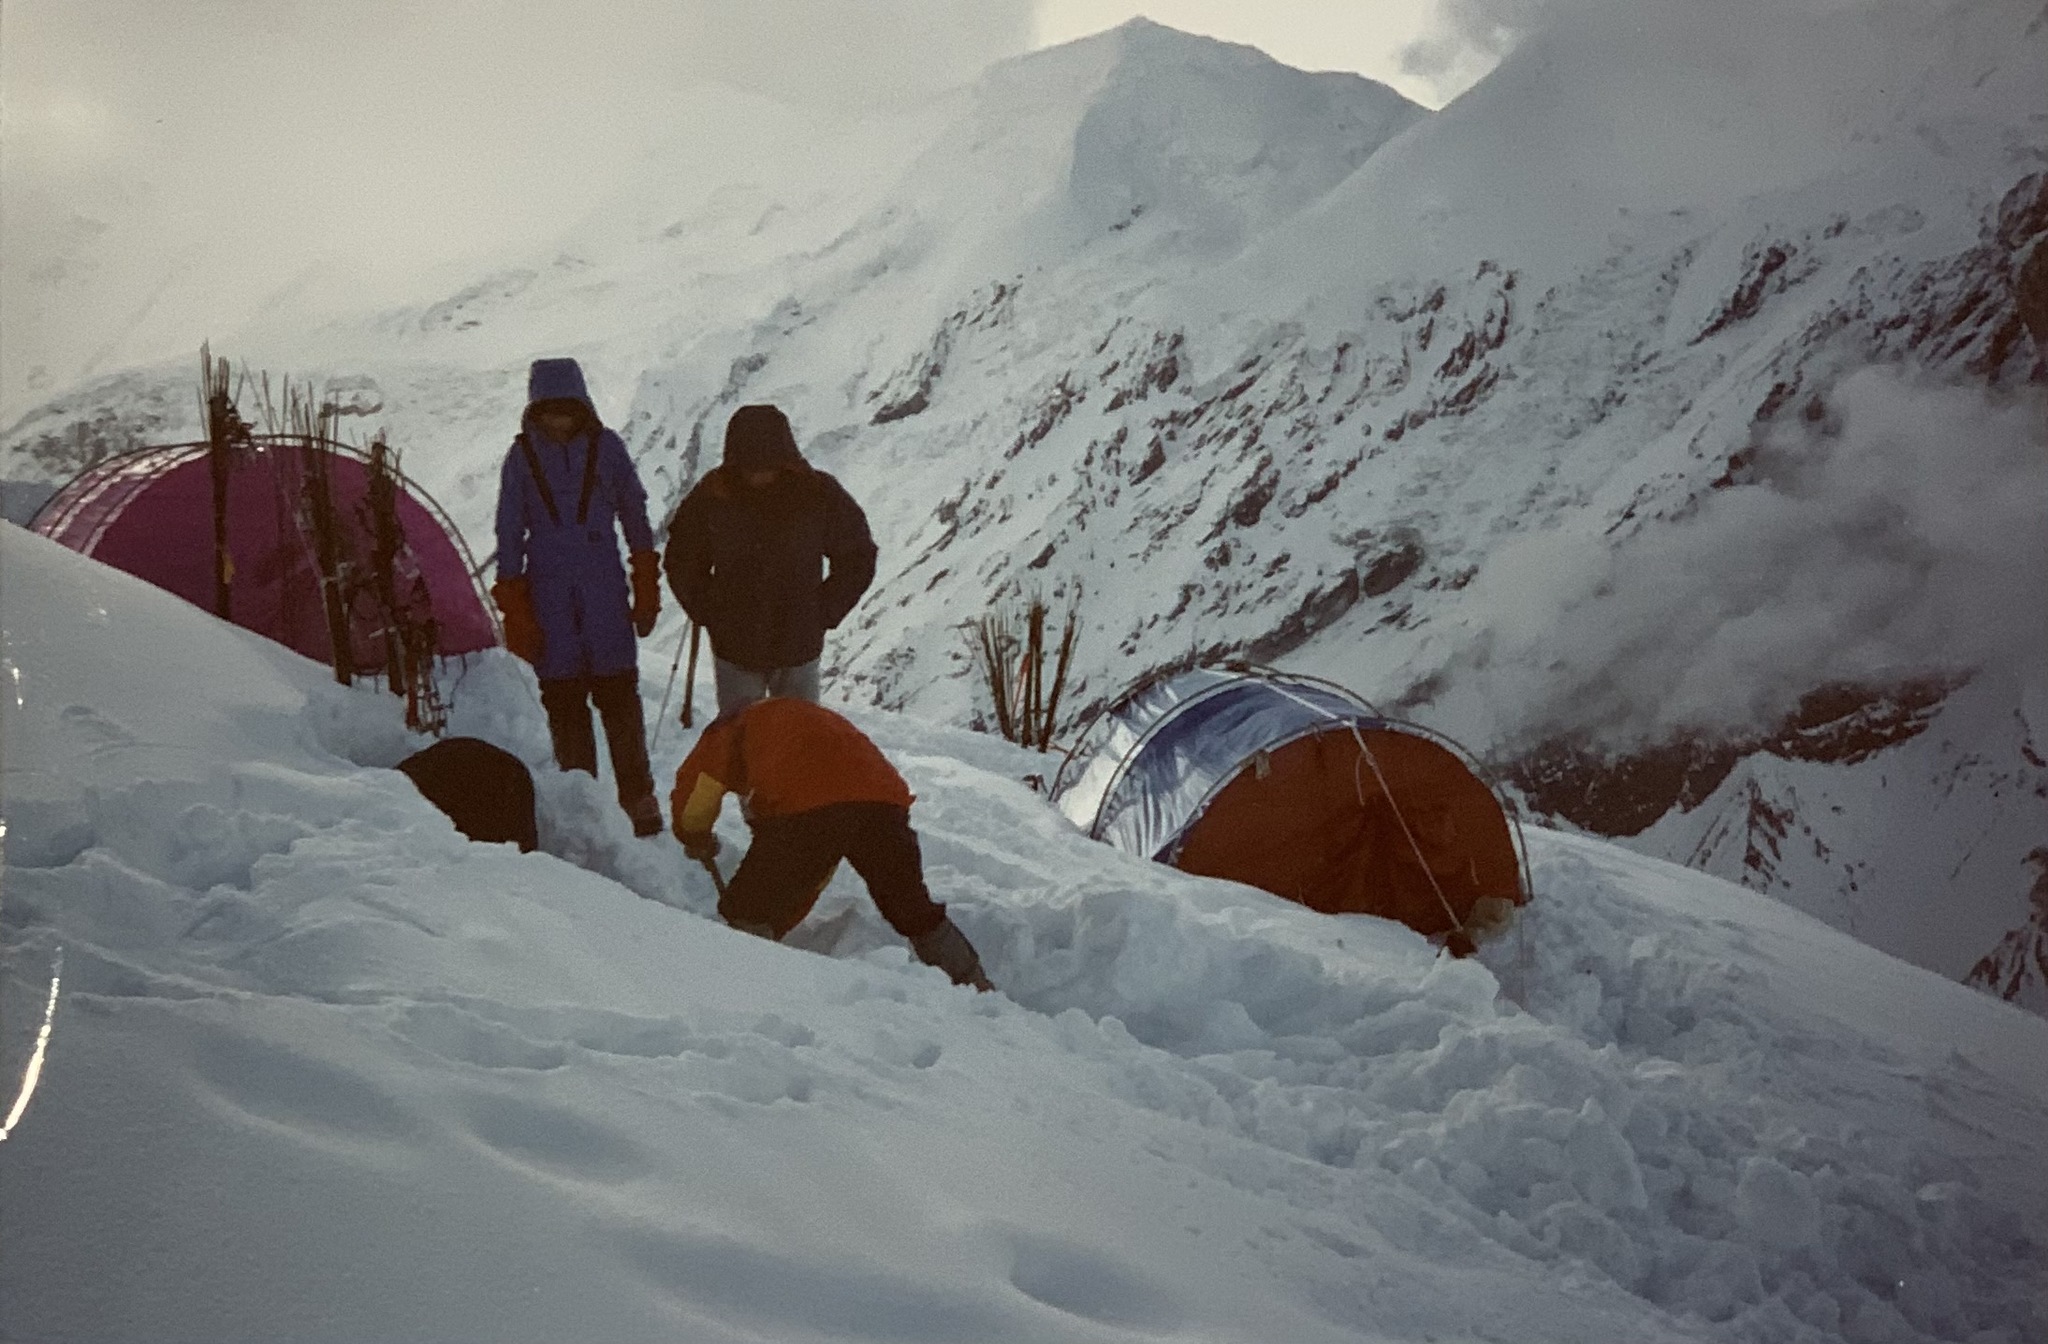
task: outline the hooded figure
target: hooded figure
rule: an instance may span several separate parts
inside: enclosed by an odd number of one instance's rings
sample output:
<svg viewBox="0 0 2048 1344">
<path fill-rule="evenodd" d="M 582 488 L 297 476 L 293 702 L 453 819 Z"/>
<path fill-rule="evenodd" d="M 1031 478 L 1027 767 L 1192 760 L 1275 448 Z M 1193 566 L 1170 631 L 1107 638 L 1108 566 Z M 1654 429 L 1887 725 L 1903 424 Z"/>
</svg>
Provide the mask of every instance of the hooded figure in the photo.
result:
<svg viewBox="0 0 2048 1344">
<path fill-rule="evenodd" d="M 818 700 L 818 665 L 826 634 L 848 615 L 874 578 L 877 553 L 864 512 L 834 477 L 810 466 L 799 452 L 786 415 L 771 404 L 739 407 L 727 423 L 723 464 L 705 475 L 679 505 L 669 529 L 663 565 L 680 606 L 711 637 L 721 714 L 770 695 Z"/>
<path fill-rule="evenodd" d="M 642 836 L 658 834 L 662 823 L 647 757 L 638 687 L 637 638 L 650 633 L 659 610 L 658 562 L 646 510 L 646 495 L 620 437 L 601 424 L 575 359 L 551 358 L 532 362 L 522 428 L 503 462 L 496 519 L 498 580 L 491 591 L 503 615 L 508 648 L 535 666 L 558 766 L 596 774 L 596 747 L 589 706 L 594 702 L 604 723 L 619 799 Z M 618 528 L 631 552 L 632 582 L 618 552 Z"/>
</svg>

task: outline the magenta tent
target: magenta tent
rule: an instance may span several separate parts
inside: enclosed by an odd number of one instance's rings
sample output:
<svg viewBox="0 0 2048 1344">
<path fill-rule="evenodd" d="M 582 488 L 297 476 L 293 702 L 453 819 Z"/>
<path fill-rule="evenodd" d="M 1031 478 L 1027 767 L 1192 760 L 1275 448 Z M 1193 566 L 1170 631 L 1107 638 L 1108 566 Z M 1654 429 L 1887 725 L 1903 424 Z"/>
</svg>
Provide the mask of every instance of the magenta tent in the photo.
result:
<svg viewBox="0 0 2048 1344">
<path fill-rule="evenodd" d="M 216 580 L 214 495 L 206 443 L 146 448 L 108 459 L 79 475 L 46 502 L 29 524 L 32 531 L 159 586 L 323 663 L 335 663 L 333 630 L 346 628 L 350 667 L 373 674 L 385 671 L 394 624 L 430 631 L 435 655 L 459 655 L 499 645 L 499 631 L 459 532 L 433 500 L 402 474 L 390 473 L 397 535 L 380 544 L 393 552 L 388 570 L 376 565 L 381 538 L 371 505 L 372 473 L 369 455 L 344 444 L 287 436 L 260 436 L 235 452 L 227 475 L 224 516 L 228 561 L 225 585 Z M 324 536 L 308 501 L 327 499 Z"/>
</svg>

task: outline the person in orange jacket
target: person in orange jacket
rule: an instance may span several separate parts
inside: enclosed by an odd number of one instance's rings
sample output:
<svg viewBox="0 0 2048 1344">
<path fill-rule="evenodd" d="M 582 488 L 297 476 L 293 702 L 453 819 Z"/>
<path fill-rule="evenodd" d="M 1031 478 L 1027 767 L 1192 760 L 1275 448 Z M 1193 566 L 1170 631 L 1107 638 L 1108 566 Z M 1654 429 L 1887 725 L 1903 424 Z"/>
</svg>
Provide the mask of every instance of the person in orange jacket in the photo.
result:
<svg viewBox="0 0 2048 1344">
<path fill-rule="evenodd" d="M 714 868 L 720 845 L 713 829 L 727 792 L 738 794 L 754 840 L 717 904 L 719 913 L 732 927 L 773 940 L 781 940 L 808 915 L 843 857 L 861 877 L 883 918 L 908 941 L 917 958 L 944 971 L 956 983 L 991 989 L 975 948 L 931 896 L 923 878 L 919 841 L 907 818 L 913 796 L 904 780 L 870 739 L 838 713 L 800 698 L 772 698 L 746 704 L 712 721 L 680 766 L 671 798 L 675 834 L 691 857 Z"/>
</svg>

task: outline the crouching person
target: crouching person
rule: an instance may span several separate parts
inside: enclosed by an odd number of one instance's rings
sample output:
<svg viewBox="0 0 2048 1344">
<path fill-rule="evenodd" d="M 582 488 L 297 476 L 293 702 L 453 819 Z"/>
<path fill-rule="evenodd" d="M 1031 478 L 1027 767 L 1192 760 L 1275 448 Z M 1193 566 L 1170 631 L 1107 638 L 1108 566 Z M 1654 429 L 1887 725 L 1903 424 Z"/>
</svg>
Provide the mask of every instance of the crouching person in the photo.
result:
<svg viewBox="0 0 2048 1344">
<path fill-rule="evenodd" d="M 810 913 L 842 857 L 859 873 L 883 918 L 908 941 L 917 958 L 942 970 L 956 983 L 991 989 L 975 949 L 925 887 L 917 836 L 907 816 L 914 795 L 880 750 L 843 716 L 806 700 L 773 698 L 748 704 L 711 722 L 679 769 L 672 798 L 675 833 L 693 859 L 713 864 L 720 846 L 713 829 L 727 791 L 739 794 L 754 839 L 720 898 L 719 913 L 732 927 L 777 941 L 784 937 Z"/>
</svg>

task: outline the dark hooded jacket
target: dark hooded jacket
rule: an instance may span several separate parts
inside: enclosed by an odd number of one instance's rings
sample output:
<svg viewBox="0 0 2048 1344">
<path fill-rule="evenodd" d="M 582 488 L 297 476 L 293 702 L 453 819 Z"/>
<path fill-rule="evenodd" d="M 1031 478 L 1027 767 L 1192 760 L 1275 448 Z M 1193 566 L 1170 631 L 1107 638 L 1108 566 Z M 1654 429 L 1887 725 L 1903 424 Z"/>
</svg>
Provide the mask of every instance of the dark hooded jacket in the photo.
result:
<svg viewBox="0 0 2048 1344">
<path fill-rule="evenodd" d="M 563 358 L 534 361 L 529 378 L 529 403 L 520 435 L 535 452 L 531 460 L 517 440 L 503 461 L 497 513 L 497 572 L 501 581 L 525 575 L 530 580 L 533 611 L 545 637 L 536 673 L 542 680 L 613 675 L 637 667 L 637 646 L 626 574 L 619 555 L 618 530 L 623 530 L 630 551 L 653 550 L 644 490 L 619 435 L 600 425 L 576 360 Z M 566 444 L 551 439 L 532 418 L 533 404 L 550 399 L 580 400 L 589 412 L 586 430 Z M 590 478 L 587 508 L 578 519 L 587 473 Z"/>
<path fill-rule="evenodd" d="M 833 476 L 810 467 L 798 451 L 785 416 L 773 406 L 746 406 L 735 413 L 727 428 L 724 464 L 708 473 L 682 500 L 670 525 L 664 559 L 665 571 L 680 605 L 710 636 L 715 657 L 757 672 L 801 665 L 821 657 L 825 633 L 848 615 L 874 578 L 877 552 L 864 512 Z M 744 473 L 770 467 L 781 472 L 774 484 L 764 488 L 749 487 Z"/>
</svg>

